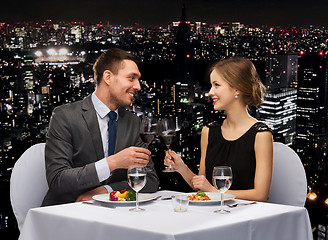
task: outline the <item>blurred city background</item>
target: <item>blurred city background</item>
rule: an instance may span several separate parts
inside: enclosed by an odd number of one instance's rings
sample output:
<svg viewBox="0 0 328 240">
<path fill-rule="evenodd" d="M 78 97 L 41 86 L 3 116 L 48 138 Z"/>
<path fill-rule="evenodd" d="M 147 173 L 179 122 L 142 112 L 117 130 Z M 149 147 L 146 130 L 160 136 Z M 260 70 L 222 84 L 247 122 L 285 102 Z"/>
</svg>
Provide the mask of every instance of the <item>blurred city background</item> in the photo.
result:
<svg viewBox="0 0 328 240">
<path fill-rule="evenodd" d="M 171 148 L 179 152 L 192 170 L 197 173 L 200 156 L 200 131 L 204 125 L 225 117 L 223 112 L 213 110 L 213 105 L 208 95 L 210 86 L 208 70 L 212 63 L 225 57 L 242 56 L 249 58 L 255 65 L 261 78 L 267 89 L 265 101 L 260 107 L 250 109 L 252 115 L 272 128 L 275 141 L 283 142 L 293 148 L 299 155 L 304 165 L 308 180 L 308 195 L 306 206 L 310 216 L 315 239 L 327 239 L 328 207 L 327 177 L 328 173 L 327 148 L 328 137 L 327 120 L 328 66 L 328 30 L 322 26 L 310 25 L 306 27 L 291 26 L 283 27 L 256 27 L 247 23 L 235 22 L 222 22 L 215 24 L 189 21 L 187 8 L 181 3 L 181 10 L 175 21 L 162 26 L 115 25 L 105 21 L 93 23 L 51 20 L 15 22 L 0 22 L 0 224 L 0 235 L 11 234 L 12 239 L 17 239 L 19 234 L 15 218 L 10 205 L 9 185 L 12 168 L 19 157 L 29 147 L 40 142 L 44 142 L 51 113 L 55 106 L 82 99 L 94 91 L 94 81 L 92 66 L 98 56 L 108 48 L 118 47 L 130 52 L 140 60 L 141 82 L 142 87 L 130 109 L 141 117 L 149 112 L 165 116 L 174 116 L 182 126 Z M 162 173 L 165 147 L 156 139 L 149 147 L 152 152 L 152 157 L 161 180 L 160 188 L 183 191 L 192 191 L 177 173 Z"/>
</svg>

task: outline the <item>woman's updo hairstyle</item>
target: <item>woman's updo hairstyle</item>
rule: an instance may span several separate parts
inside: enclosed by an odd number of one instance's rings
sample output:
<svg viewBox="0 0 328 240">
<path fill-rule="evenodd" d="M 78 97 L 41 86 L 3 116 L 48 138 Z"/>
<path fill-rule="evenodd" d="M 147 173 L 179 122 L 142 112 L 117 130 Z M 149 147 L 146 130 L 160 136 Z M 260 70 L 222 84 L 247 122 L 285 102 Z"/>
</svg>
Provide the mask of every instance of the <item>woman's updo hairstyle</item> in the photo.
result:
<svg viewBox="0 0 328 240">
<path fill-rule="evenodd" d="M 241 96 L 244 101 L 246 105 L 252 105 L 257 106 L 263 103 L 265 90 L 264 86 L 260 80 L 255 67 L 249 59 L 241 57 L 234 57 L 222 60 L 214 64 L 210 71 L 210 72 L 215 71 L 233 88 L 241 92 Z"/>
</svg>

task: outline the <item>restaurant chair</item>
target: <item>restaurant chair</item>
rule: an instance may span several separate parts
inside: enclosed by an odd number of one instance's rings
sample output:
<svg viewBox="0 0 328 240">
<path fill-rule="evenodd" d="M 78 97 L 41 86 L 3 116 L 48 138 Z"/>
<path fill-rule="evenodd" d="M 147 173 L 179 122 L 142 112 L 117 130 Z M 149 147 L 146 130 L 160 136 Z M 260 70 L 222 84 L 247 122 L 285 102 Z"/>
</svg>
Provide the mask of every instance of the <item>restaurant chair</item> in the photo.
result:
<svg viewBox="0 0 328 240">
<path fill-rule="evenodd" d="M 288 205 L 299 206 L 303 207 L 305 203 L 306 199 L 307 191 L 307 181 L 305 172 L 304 167 L 299 157 L 295 151 L 286 145 L 282 143 L 278 142 L 273 142 L 273 172 L 270 190 L 268 200 L 267 202 L 272 203 L 283 204 Z"/>
<path fill-rule="evenodd" d="M 41 143 L 34 145 L 27 149 L 16 162 L 13 169 L 10 180 L 10 199 L 14 214 L 17 220 L 19 230 L 21 231 L 27 214 L 30 208 L 40 207 L 42 203 L 44 197 L 48 189 L 48 186 L 46 178 L 45 165 L 45 158 L 44 154 L 45 148 L 45 143 Z"/>
</svg>

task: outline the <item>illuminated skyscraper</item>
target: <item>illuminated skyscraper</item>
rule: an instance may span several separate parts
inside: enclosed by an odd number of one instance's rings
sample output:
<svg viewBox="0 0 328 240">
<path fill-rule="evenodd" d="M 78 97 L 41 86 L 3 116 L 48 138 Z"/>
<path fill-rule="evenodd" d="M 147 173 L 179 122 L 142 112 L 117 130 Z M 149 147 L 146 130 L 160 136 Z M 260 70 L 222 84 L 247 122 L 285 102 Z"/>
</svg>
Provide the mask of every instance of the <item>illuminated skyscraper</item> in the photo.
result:
<svg viewBox="0 0 328 240">
<path fill-rule="evenodd" d="M 272 129 L 275 140 L 278 140 L 290 145 L 292 143 L 296 133 L 296 109 L 297 89 L 294 87 L 297 79 L 297 62 L 298 60 L 296 55 L 271 55 L 266 58 L 265 79 L 265 83 L 267 90 L 264 103 L 259 107 L 258 114 L 258 118 L 269 125 Z"/>
<path fill-rule="evenodd" d="M 265 85 L 269 87 L 269 89 L 273 89 L 289 87 L 295 87 L 297 84 L 297 67 L 298 59 L 297 55 L 293 55 L 287 54 L 289 55 L 271 55 L 266 58 L 265 81 Z"/>
<path fill-rule="evenodd" d="M 177 44 L 176 49 L 176 82 L 180 82 L 188 85 L 190 90 L 192 89 L 193 77 L 193 55 L 191 46 L 190 33 L 190 22 L 188 22 L 186 18 L 186 13 L 185 6 L 183 3 L 182 9 L 182 13 L 179 24 L 176 39 Z"/>
<path fill-rule="evenodd" d="M 299 65 L 297 106 L 296 143 L 298 153 L 305 162 L 306 163 L 315 163 L 311 160 L 315 156 L 317 149 L 321 146 L 318 146 L 318 139 L 322 136 L 327 136 L 327 86 L 328 76 L 327 58 L 317 53 L 307 53 L 300 58 Z"/>
</svg>

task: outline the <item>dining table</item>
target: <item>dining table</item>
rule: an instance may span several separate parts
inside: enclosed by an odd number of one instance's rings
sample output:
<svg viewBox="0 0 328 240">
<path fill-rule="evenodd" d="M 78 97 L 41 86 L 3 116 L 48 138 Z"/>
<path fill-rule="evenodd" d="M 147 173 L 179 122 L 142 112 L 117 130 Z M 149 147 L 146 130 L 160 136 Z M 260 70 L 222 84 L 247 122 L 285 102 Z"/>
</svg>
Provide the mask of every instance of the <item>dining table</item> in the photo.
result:
<svg viewBox="0 0 328 240">
<path fill-rule="evenodd" d="M 174 212 L 170 198 L 180 193 L 173 191 L 163 190 L 152 194 L 151 200 L 139 203 L 146 211 L 138 212 L 129 211 L 136 203 L 108 203 L 95 200 L 87 201 L 92 204 L 85 204 L 81 202 L 29 209 L 24 224 L 18 240 L 112 240 L 192 240 L 202 239 L 209 240 L 215 239 L 230 240 L 313 240 L 310 220 L 306 208 L 272 203 L 258 202 L 254 204 L 245 205 L 241 203 L 249 203 L 249 201 L 237 199 L 232 199 L 225 201 L 224 209 L 230 210 L 228 214 L 215 213 L 220 207 L 220 201 L 202 202 L 197 203 L 190 201 L 187 212 Z M 231 208 L 227 205 L 236 205 Z"/>
</svg>

